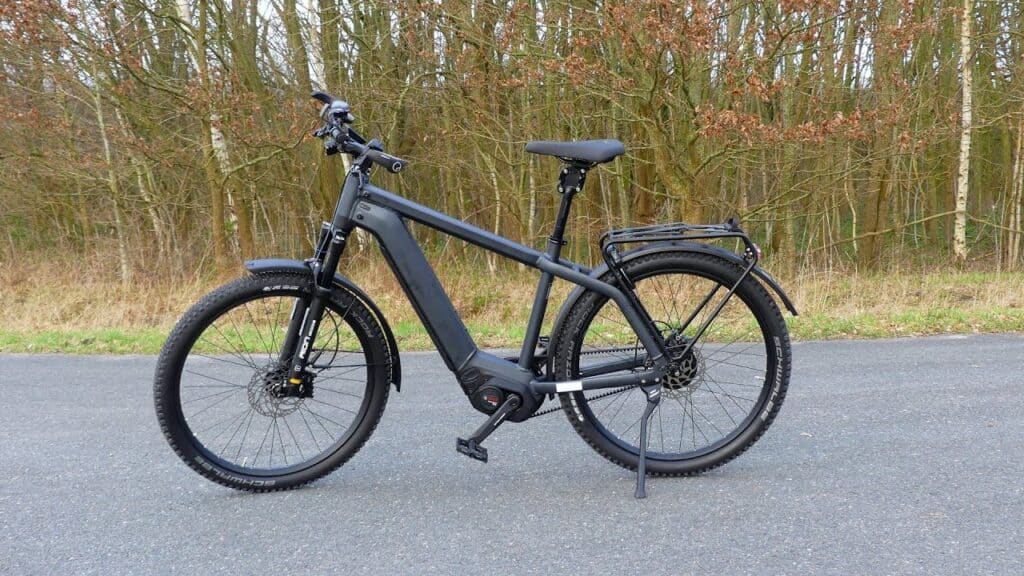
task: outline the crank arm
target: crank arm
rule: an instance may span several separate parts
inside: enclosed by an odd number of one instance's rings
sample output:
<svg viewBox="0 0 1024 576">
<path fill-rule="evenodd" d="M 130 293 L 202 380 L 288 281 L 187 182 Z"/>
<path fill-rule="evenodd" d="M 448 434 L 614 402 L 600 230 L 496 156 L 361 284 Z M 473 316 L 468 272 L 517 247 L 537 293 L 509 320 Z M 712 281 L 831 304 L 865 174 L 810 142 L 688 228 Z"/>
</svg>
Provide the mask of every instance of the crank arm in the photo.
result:
<svg viewBox="0 0 1024 576">
<path fill-rule="evenodd" d="M 521 402 L 518 396 L 511 394 L 504 402 L 468 439 L 458 438 L 456 444 L 457 451 L 469 457 L 486 463 L 488 459 L 487 449 L 482 446 L 483 441 L 502 424 L 507 416 L 519 408 Z"/>
</svg>

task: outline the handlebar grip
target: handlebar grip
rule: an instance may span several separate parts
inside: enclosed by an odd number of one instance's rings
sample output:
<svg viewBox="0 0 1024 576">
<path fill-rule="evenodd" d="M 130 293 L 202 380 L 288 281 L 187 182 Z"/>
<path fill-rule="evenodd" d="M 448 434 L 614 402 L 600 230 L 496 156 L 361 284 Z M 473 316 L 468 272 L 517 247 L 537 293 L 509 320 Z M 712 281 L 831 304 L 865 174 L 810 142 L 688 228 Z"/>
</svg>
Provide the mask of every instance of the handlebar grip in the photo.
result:
<svg viewBox="0 0 1024 576">
<path fill-rule="evenodd" d="M 407 161 L 403 159 L 393 156 L 384 152 L 373 149 L 367 149 L 365 153 L 368 159 L 381 166 L 391 173 L 399 173 L 405 168 Z"/>
</svg>

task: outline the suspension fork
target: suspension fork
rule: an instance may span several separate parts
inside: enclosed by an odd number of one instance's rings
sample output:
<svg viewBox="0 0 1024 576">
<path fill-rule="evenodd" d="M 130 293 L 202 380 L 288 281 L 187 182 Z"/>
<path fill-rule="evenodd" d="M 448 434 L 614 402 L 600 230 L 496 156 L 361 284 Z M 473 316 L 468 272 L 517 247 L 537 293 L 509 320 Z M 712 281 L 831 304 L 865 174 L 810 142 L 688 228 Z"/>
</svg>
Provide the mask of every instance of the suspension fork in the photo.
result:
<svg viewBox="0 0 1024 576">
<path fill-rule="evenodd" d="M 306 302 L 300 299 L 294 305 L 287 333 L 282 346 L 280 358 L 289 363 L 288 382 L 294 386 L 302 383 L 302 375 L 307 367 L 323 314 L 331 295 L 334 275 L 347 242 L 347 236 L 344 231 L 333 225 L 325 225 L 321 240 L 318 244 L 317 257 L 310 261 L 313 278 L 313 296 Z M 327 242 L 326 248 L 321 247 Z"/>
<path fill-rule="evenodd" d="M 347 174 L 338 198 L 331 222 L 322 226 L 313 259 L 309 260 L 313 278 L 313 293 L 308 302 L 300 300 L 295 303 L 280 355 L 281 360 L 288 363 L 288 383 L 296 386 L 302 384 L 304 371 L 307 367 L 322 317 L 331 293 L 335 272 L 346 245 L 347 237 L 353 226 L 349 217 L 360 190 L 368 177 L 357 161 Z"/>
</svg>

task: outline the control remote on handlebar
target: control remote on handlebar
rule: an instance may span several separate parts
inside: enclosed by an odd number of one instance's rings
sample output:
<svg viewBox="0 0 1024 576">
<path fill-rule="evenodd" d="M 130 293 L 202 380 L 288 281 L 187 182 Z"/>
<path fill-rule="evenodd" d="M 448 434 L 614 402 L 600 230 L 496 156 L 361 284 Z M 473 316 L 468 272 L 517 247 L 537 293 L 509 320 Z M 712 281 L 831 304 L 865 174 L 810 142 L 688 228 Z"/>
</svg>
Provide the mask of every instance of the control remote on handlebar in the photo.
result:
<svg viewBox="0 0 1024 576">
<path fill-rule="evenodd" d="M 325 104 L 320 115 L 326 124 L 314 132 L 314 136 L 325 140 L 325 154 L 332 155 L 340 151 L 350 154 L 355 158 L 364 158 L 382 167 L 389 172 L 398 173 L 405 168 L 407 161 L 384 152 L 379 141 L 375 139 L 368 142 L 357 132 L 347 125 L 355 121 L 348 103 L 324 92 L 318 91 L 313 93 L 311 97 Z"/>
</svg>

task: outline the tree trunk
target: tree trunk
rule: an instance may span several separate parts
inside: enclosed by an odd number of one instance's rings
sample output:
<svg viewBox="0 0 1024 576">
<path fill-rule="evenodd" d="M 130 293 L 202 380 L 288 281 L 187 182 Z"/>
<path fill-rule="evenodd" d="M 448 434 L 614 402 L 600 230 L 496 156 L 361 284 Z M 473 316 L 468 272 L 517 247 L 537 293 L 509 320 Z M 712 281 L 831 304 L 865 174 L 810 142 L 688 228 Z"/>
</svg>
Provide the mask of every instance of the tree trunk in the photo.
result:
<svg viewBox="0 0 1024 576">
<path fill-rule="evenodd" d="M 960 139 L 958 172 L 955 196 L 955 220 L 953 240 L 954 261 L 958 264 L 964 264 L 967 255 L 966 240 L 966 230 L 972 119 L 972 52 L 971 47 L 973 12 L 973 0 L 964 0 L 960 37 L 961 49 L 962 84 L 961 129 Z"/>
<path fill-rule="evenodd" d="M 1018 123 L 1017 139 L 1015 148 L 1010 192 L 1007 210 L 1009 216 L 1006 246 L 1008 267 L 1015 269 L 1021 266 L 1021 242 L 1024 235 L 1021 230 L 1024 225 L 1022 221 L 1022 214 L 1024 190 L 1024 116 Z"/>
<path fill-rule="evenodd" d="M 121 193 L 116 171 L 113 165 L 113 159 L 108 134 L 107 136 L 99 83 L 94 87 L 93 96 L 94 111 L 97 121 L 97 127 L 102 141 L 104 157 L 107 170 L 107 183 L 111 196 L 111 200 L 113 204 L 120 277 L 122 283 L 127 284 L 130 280 L 130 266 L 124 222 L 120 205 Z"/>
<path fill-rule="evenodd" d="M 218 162 L 223 170 L 229 162 L 223 135 L 217 125 L 220 117 L 211 109 L 202 118 L 204 145 L 206 149 L 204 165 L 211 202 L 211 234 L 214 246 L 214 255 L 217 268 L 222 271 L 227 267 L 228 257 L 228 244 L 225 226 L 225 198 L 218 174 Z M 205 0 L 200 0 L 198 22 L 193 26 L 188 0 L 177 0 L 176 6 L 180 20 L 187 25 L 191 32 L 189 51 L 202 87 L 208 97 L 211 81 L 206 56 L 206 27 L 208 5 Z"/>
</svg>

